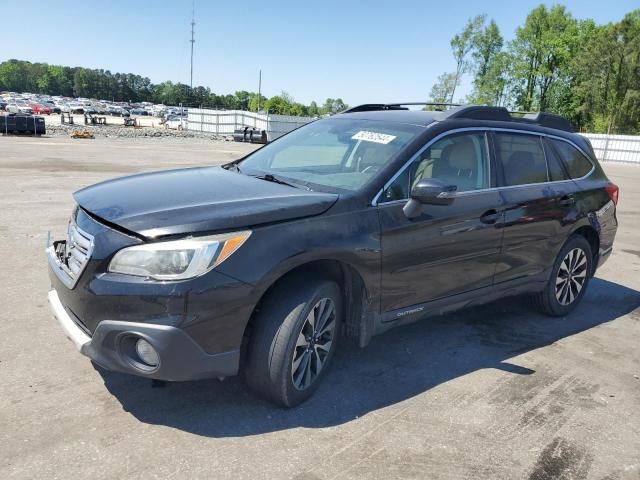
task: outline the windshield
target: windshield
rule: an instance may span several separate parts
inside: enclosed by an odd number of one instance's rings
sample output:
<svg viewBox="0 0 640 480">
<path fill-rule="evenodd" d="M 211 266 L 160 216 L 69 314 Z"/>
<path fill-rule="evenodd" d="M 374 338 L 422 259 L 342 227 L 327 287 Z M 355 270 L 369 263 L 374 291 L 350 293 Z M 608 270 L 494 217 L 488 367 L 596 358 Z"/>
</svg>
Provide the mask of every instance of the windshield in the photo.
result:
<svg viewBox="0 0 640 480">
<path fill-rule="evenodd" d="M 422 127 L 397 123 L 336 117 L 320 120 L 301 127 L 282 138 L 261 148 L 238 164 L 242 172 L 251 175 L 271 174 L 289 182 L 327 187 L 331 190 L 343 190 L 354 191 L 359 189 L 400 152 L 419 134 L 423 131 Z"/>
</svg>

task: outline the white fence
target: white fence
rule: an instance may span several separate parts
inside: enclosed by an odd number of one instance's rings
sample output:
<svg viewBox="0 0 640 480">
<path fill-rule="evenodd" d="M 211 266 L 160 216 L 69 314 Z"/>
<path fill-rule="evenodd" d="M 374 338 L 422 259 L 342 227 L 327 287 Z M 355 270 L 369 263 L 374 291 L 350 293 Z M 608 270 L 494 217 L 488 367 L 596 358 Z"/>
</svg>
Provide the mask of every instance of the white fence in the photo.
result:
<svg viewBox="0 0 640 480">
<path fill-rule="evenodd" d="M 640 136 L 622 135 L 592 134 L 582 134 L 591 141 L 597 158 L 602 162 L 619 162 L 636 163 L 640 164 Z"/>
<path fill-rule="evenodd" d="M 189 108 L 188 115 L 188 130 L 207 132 L 223 135 L 232 135 L 234 130 L 249 126 L 267 131 L 268 139 L 273 140 L 298 127 L 315 120 L 315 117 L 304 117 L 257 113 L 238 110 L 218 110 Z"/>
</svg>

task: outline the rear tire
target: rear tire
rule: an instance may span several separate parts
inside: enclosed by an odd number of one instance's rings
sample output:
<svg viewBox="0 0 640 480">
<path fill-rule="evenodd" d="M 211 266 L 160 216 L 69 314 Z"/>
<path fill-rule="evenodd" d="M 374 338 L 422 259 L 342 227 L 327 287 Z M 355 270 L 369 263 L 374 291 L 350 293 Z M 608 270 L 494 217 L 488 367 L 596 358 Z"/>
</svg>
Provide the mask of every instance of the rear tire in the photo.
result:
<svg viewBox="0 0 640 480">
<path fill-rule="evenodd" d="M 342 295 L 338 286 L 335 282 L 315 274 L 301 272 L 283 280 L 263 301 L 254 319 L 254 330 L 248 347 L 245 374 L 249 387 L 262 397 L 281 406 L 292 407 L 303 402 L 313 394 L 327 371 L 336 349 L 343 315 Z"/>
<path fill-rule="evenodd" d="M 544 313 L 551 316 L 564 316 L 570 313 L 580 302 L 585 293 L 593 271 L 593 256 L 590 244 L 583 236 L 576 235 L 569 238 L 557 256 L 548 282 L 542 291 L 533 296 L 535 306 Z"/>
</svg>

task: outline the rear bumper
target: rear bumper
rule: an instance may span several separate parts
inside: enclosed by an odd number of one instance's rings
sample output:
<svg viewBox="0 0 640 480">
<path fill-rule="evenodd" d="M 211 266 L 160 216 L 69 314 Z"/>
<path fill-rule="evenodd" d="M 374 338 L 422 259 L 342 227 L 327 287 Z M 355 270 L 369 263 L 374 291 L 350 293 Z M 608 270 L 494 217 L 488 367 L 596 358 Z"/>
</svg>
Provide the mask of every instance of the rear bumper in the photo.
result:
<svg viewBox="0 0 640 480">
<path fill-rule="evenodd" d="M 57 292 L 54 288 L 48 295 L 49 304 L 55 317 L 65 333 L 75 346 L 78 351 L 106 369 L 160 380 L 179 381 L 230 376 L 237 374 L 239 366 L 240 352 L 236 350 L 217 354 L 208 354 L 185 332 L 179 328 L 167 325 L 104 320 L 99 323 L 91 337 L 77 323 L 61 302 Z M 135 353 L 134 342 L 141 338 L 147 340 L 157 351 L 160 359 L 159 366 L 151 368 L 142 364 Z"/>
</svg>

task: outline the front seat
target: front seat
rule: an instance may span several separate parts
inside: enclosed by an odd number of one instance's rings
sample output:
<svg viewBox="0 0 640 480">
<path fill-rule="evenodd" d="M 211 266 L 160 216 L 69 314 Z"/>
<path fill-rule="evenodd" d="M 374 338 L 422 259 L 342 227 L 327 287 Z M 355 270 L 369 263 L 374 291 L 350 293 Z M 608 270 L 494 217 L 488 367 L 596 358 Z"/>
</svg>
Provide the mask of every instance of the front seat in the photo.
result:
<svg viewBox="0 0 640 480">
<path fill-rule="evenodd" d="M 457 186 L 457 191 L 464 191 L 473 190 L 477 188 L 478 173 L 475 150 L 471 141 L 465 138 L 463 141 L 459 141 L 444 148 L 441 153 L 441 157 L 434 163 L 433 168 L 432 177 L 442 180 Z"/>
</svg>

